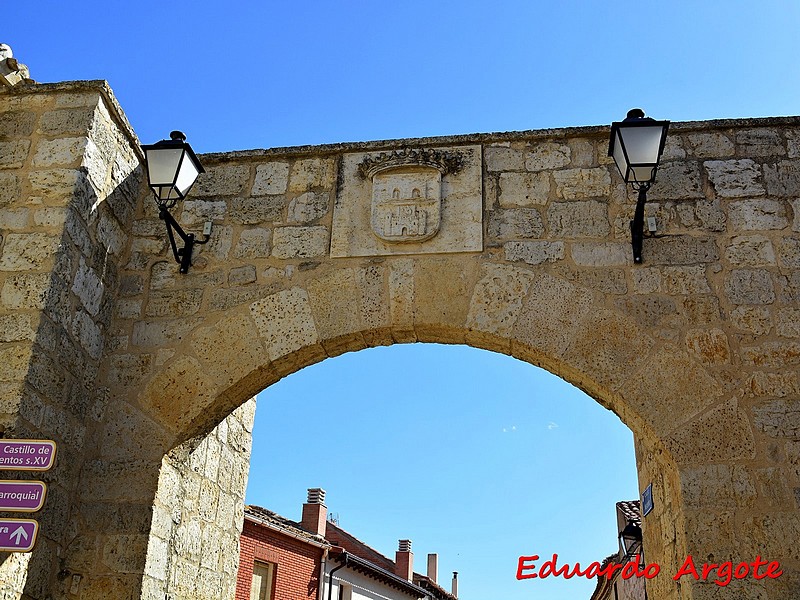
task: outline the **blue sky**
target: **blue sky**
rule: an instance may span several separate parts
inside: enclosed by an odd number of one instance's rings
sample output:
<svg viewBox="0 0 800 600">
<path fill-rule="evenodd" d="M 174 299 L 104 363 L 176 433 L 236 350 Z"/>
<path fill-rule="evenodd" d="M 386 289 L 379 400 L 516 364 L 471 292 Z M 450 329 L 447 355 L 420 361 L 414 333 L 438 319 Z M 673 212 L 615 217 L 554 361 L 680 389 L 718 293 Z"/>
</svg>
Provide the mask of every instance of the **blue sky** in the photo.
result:
<svg viewBox="0 0 800 600">
<path fill-rule="evenodd" d="M 623 118 L 629 107 L 640 106 L 651 116 L 675 121 L 799 114 L 800 3 L 793 1 L 723 1 L 444 1 L 186 2 L 70 2 L 41 0 L 4 5 L 2 38 L 38 82 L 107 78 L 143 143 L 151 143 L 180 128 L 198 152 L 497 131 L 604 124 Z M 462 600 L 483 598 L 563 600 L 588 597 L 594 584 L 575 581 L 515 581 L 516 558 L 521 554 L 557 552 L 569 562 L 603 559 L 615 546 L 613 501 L 637 496 L 631 434 L 616 417 L 560 379 L 510 358 L 468 348 L 411 345 L 369 350 L 332 359 L 286 378 L 260 395 L 248 500 L 297 519 L 306 487 L 323 486 L 342 526 L 392 557 L 398 538 L 412 538 L 421 571 L 426 552 L 439 552 L 441 579 L 459 570 Z"/>
</svg>

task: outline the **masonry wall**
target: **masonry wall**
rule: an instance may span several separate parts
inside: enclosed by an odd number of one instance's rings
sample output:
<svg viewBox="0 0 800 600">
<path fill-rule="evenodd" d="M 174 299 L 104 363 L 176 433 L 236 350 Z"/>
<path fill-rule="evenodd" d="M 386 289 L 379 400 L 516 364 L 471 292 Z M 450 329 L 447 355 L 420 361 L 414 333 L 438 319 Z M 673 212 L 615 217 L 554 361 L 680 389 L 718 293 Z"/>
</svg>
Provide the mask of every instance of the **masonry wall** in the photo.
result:
<svg viewBox="0 0 800 600">
<path fill-rule="evenodd" d="M 252 442 L 252 431 L 256 402 L 254 397 L 234 411 L 211 432 L 201 439 L 188 441 L 171 451 L 163 460 L 153 510 L 153 518 L 142 587 L 142 598 L 213 600 L 233 598 L 239 557 L 239 537 L 243 523 L 243 511 Z"/>
<path fill-rule="evenodd" d="M 77 539 L 82 524 L 76 508 L 79 476 L 90 442 L 88 433 L 103 420 L 109 399 L 99 380 L 102 358 L 111 343 L 109 334 L 117 291 L 119 258 L 127 241 L 126 230 L 139 194 L 140 170 L 136 147 L 127 124 L 114 105 L 113 96 L 100 85 L 53 86 L 42 93 L 0 91 L 0 412 L 0 426 L 5 437 L 54 439 L 59 446 L 56 467 L 44 474 L 3 473 L 4 477 L 40 478 L 49 485 L 45 508 L 37 516 L 41 525 L 40 539 L 32 555 L 5 560 L 0 568 L 0 588 L 7 594 L 21 593 L 23 584 L 28 597 L 42 597 L 59 586 L 58 560 Z M 27 577 L 17 567 L 27 562 Z"/>
<path fill-rule="evenodd" d="M 250 600 L 250 594 L 254 561 L 268 562 L 276 565 L 275 574 L 275 599 L 290 598 L 294 600 L 318 598 L 320 568 L 323 550 L 319 548 L 276 532 L 245 519 L 241 540 L 241 550 L 236 585 L 235 600 Z"/>
<path fill-rule="evenodd" d="M 53 492 L 41 514 L 43 537 L 21 578 L 24 559 L 6 560 L 0 568 L 9 591 L 23 587 L 27 598 L 140 598 L 148 549 L 172 539 L 163 520 L 154 528 L 154 508 L 165 457 L 190 440 L 204 439 L 237 407 L 282 377 L 329 356 L 381 344 L 424 342 L 467 344 L 511 355 L 549 370 L 583 389 L 622 418 L 635 434 L 641 488 L 654 483 L 655 510 L 643 522 L 647 557 L 673 573 L 688 553 L 714 561 L 771 557 L 785 565 L 780 580 L 734 582 L 723 591 L 773 600 L 800 596 L 800 495 L 800 380 L 800 120 L 793 118 L 673 124 L 646 213 L 657 220 L 657 232 L 644 241 L 644 265 L 631 264 L 628 224 L 635 201 L 606 155 L 608 127 L 602 127 L 226 153 L 201 157 L 207 171 L 175 214 L 187 229 L 198 232 L 206 220 L 214 221 L 211 242 L 197 250 L 190 273 L 182 277 L 166 250 L 164 229 L 139 175 L 137 142 L 105 85 L 77 83 L 4 90 L 0 96 L 2 230 L 0 252 L 0 317 L 3 321 L 0 369 L 6 435 L 52 438 L 60 443 L 59 465 L 48 476 Z M 376 164 L 400 165 L 399 178 L 441 178 L 441 210 L 425 239 L 383 239 L 370 218 L 370 201 L 381 200 L 368 175 Z M 647 592 L 657 600 L 718 598 L 719 585 L 659 578 Z"/>
</svg>

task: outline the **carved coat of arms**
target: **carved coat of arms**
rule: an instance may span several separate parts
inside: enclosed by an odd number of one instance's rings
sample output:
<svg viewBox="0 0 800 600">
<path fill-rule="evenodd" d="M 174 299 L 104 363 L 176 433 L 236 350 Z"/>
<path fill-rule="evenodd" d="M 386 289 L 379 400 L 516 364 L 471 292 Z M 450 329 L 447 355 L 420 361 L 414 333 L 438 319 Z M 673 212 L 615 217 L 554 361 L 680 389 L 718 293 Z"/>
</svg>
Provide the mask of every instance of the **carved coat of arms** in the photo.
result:
<svg viewBox="0 0 800 600">
<path fill-rule="evenodd" d="M 367 159 L 359 166 L 362 177 L 372 177 L 371 224 L 373 232 L 381 239 L 388 242 L 420 242 L 434 237 L 438 232 L 441 224 L 442 194 L 442 175 L 459 170 L 461 162 L 460 156 L 425 150 L 408 150 L 381 155 L 374 159 Z"/>
</svg>

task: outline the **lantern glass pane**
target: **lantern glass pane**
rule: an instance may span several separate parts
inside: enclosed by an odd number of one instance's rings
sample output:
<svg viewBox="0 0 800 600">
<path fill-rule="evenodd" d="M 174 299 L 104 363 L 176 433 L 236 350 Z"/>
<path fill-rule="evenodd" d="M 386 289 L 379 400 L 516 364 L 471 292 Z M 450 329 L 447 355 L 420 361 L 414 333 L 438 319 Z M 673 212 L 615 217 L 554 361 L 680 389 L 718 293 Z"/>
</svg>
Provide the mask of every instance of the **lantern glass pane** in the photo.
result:
<svg viewBox="0 0 800 600">
<path fill-rule="evenodd" d="M 645 166 L 635 166 L 631 168 L 632 174 L 630 180 L 638 182 L 646 182 L 653 181 L 654 177 L 655 167 L 652 165 L 647 165 Z"/>
<path fill-rule="evenodd" d="M 664 127 L 660 126 L 643 126 L 619 127 L 619 133 L 623 139 L 628 158 L 631 164 L 647 164 L 656 165 L 658 161 L 663 128 Z"/>
<path fill-rule="evenodd" d="M 151 186 L 171 186 L 175 180 L 176 175 L 184 150 L 181 148 L 155 148 L 147 151 L 146 154 L 149 181 Z"/>
<path fill-rule="evenodd" d="M 628 166 L 623 149 L 622 141 L 620 137 L 620 130 L 617 130 L 615 134 L 615 140 L 613 152 L 613 158 L 620 172 L 627 181 L 626 173 Z"/>
<path fill-rule="evenodd" d="M 185 196 L 199 175 L 199 171 L 187 152 L 181 163 L 177 179 L 175 185 L 181 196 Z"/>
</svg>

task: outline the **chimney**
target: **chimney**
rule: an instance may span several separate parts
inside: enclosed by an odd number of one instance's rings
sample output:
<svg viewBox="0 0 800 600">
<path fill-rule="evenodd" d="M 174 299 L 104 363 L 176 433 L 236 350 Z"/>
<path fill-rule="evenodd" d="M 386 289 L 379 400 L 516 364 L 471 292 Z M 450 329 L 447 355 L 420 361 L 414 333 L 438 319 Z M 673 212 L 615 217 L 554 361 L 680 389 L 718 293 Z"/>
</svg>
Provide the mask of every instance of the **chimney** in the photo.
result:
<svg viewBox="0 0 800 600">
<path fill-rule="evenodd" d="M 320 488 L 308 488 L 308 494 L 307 501 L 303 506 L 301 524 L 302 528 L 316 535 L 324 537 L 326 532 L 326 526 L 327 508 L 324 503 L 325 497 L 325 491 Z"/>
<path fill-rule="evenodd" d="M 438 554 L 434 553 L 432 554 L 428 554 L 427 559 L 427 576 L 433 583 L 437 583 L 438 575 Z"/>
<path fill-rule="evenodd" d="M 458 572 L 453 572 L 452 585 L 452 592 L 451 592 L 453 596 L 458 597 Z"/>
<path fill-rule="evenodd" d="M 413 577 L 413 554 L 411 550 L 411 540 L 399 540 L 399 547 L 396 553 L 395 568 L 395 574 L 400 577 L 409 581 L 412 581 Z"/>
</svg>

